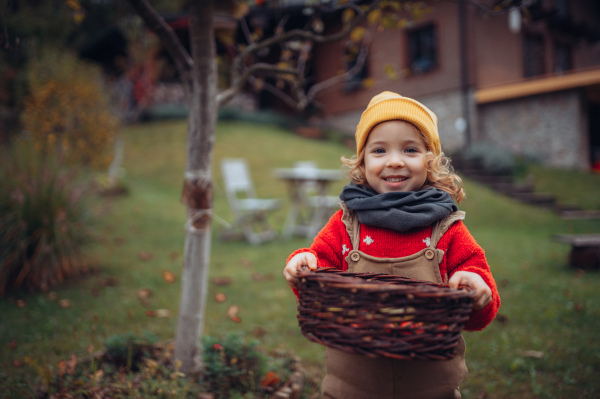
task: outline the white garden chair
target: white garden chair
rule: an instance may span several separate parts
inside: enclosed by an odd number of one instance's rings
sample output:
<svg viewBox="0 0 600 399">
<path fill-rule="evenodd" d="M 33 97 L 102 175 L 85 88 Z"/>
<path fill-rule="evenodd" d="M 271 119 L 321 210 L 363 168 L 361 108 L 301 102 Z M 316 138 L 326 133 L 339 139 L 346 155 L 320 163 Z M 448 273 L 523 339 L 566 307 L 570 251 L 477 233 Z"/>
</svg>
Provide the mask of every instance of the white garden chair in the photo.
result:
<svg viewBox="0 0 600 399">
<path fill-rule="evenodd" d="M 252 246 L 276 238 L 277 234 L 267 221 L 267 214 L 281 207 L 282 201 L 278 199 L 260 199 L 256 197 L 256 193 L 251 178 L 246 160 L 242 159 L 224 159 L 220 162 L 226 196 L 232 211 L 234 219 L 229 228 L 220 237 L 224 239 L 230 239 L 242 235 Z"/>
</svg>

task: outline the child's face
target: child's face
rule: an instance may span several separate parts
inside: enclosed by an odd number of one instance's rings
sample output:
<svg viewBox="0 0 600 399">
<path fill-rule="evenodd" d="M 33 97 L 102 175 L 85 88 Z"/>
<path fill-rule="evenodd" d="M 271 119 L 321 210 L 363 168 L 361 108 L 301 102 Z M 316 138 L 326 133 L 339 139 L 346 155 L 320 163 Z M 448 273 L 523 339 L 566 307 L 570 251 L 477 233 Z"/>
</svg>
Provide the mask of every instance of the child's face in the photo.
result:
<svg viewBox="0 0 600 399">
<path fill-rule="evenodd" d="M 427 171 L 425 165 L 425 155 L 427 151 L 426 145 L 419 131 L 410 123 L 397 120 L 381 122 L 373 128 L 369 135 L 365 146 L 364 165 L 366 179 L 369 186 L 379 193 L 417 191 L 424 185 L 427 177 Z"/>
</svg>

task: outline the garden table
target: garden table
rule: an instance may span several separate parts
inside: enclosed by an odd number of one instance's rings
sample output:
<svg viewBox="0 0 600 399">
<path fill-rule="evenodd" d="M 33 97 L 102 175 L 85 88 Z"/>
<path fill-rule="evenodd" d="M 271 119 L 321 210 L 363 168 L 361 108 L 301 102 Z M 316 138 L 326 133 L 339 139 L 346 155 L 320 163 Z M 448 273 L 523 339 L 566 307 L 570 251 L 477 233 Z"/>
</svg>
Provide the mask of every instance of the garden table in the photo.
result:
<svg viewBox="0 0 600 399">
<path fill-rule="evenodd" d="M 282 235 L 285 238 L 289 238 L 293 235 L 303 235 L 311 240 L 325 224 L 333 211 L 341 201 L 337 196 L 327 196 L 328 190 L 331 184 L 342 179 L 341 171 L 332 169 L 321 169 L 310 167 L 284 168 L 275 169 L 276 177 L 286 182 L 291 202 L 291 206 L 287 216 Z M 314 195 L 310 194 L 312 189 Z"/>
<path fill-rule="evenodd" d="M 598 269 L 600 268 L 600 234 L 559 234 L 552 237 L 556 241 L 566 243 L 571 245 L 571 250 L 569 256 L 569 265 L 574 268 L 578 268 L 587 270 Z"/>
</svg>

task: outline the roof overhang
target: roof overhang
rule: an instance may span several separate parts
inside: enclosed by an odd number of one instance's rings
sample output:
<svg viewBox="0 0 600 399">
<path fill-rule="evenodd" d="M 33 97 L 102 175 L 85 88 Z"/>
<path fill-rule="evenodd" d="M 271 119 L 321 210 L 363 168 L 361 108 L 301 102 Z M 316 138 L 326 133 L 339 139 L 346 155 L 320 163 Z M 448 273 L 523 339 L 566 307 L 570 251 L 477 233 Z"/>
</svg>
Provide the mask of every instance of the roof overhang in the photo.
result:
<svg viewBox="0 0 600 399">
<path fill-rule="evenodd" d="M 476 89 L 475 96 L 477 104 L 484 104 L 536 95 L 554 92 L 571 89 L 588 87 L 600 84 L 600 68 L 597 68 L 589 70 L 581 71 L 523 81 L 486 88 Z"/>
</svg>

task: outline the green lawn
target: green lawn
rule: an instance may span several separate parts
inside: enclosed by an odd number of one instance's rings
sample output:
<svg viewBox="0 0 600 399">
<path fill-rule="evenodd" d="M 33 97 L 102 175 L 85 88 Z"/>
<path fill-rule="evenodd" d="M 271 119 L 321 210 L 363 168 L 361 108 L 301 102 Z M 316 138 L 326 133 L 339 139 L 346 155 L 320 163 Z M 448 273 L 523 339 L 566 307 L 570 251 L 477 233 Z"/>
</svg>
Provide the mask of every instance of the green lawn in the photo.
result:
<svg viewBox="0 0 600 399">
<path fill-rule="evenodd" d="M 26 355 L 38 364 L 53 367 L 73 353 L 79 357 L 102 348 L 103 341 L 114 333 L 151 331 L 164 341 L 173 338 L 179 297 L 179 282 L 168 283 L 162 278 L 165 269 L 180 277 L 184 237 L 185 209 L 180 200 L 185 161 L 186 121 L 169 121 L 134 126 L 126 130 L 125 182 L 130 195 L 102 201 L 97 208 L 102 215 L 96 228 L 97 244 L 88 251 L 98 272 L 89 277 L 54 290 L 55 295 L 21 293 L 0 300 L 0 385 L 14 387 L 29 383 L 38 373 L 24 361 Z M 515 202 L 471 181 L 466 181 L 467 199 L 459 206 L 467 212 L 466 225 L 484 249 L 501 291 L 501 316 L 482 332 L 466 333 L 469 375 L 461 388 L 464 398 L 599 398 L 600 383 L 597 377 L 600 367 L 600 277 L 597 272 L 578 272 L 565 267 L 569 246 L 551 241 L 552 233 L 600 233 L 600 221 L 563 221 L 552 212 Z M 324 348 L 303 338 L 297 326 L 295 300 L 281 274 L 287 254 L 311 243 L 304 239 L 280 240 L 254 247 L 242 242 L 220 242 L 216 236 L 224 229 L 217 219 L 232 220 L 221 186 L 219 160 L 224 157 L 242 157 L 248 160 L 259 197 L 286 198 L 286 185 L 274 177 L 273 168 L 290 166 L 297 160 L 314 160 L 323 168 L 339 168 L 341 155 L 351 156 L 354 151 L 334 141 L 317 141 L 298 137 L 278 127 L 229 121 L 219 123 L 214 155 L 215 202 L 210 277 L 232 277 L 233 283 L 225 287 L 210 284 L 205 333 L 216 336 L 237 330 L 258 341 L 265 352 L 281 348 L 296 352 L 311 370 L 322 372 Z M 536 175 L 536 190 L 553 192 L 562 202 L 577 203 L 585 209 L 599 208 L 600 176 L 573 172 L 560 173 L 537 167 L 530 171 Z M 225 313 L 230 305 L 239 305 L 241 322 L 231 321 Z M 281 230 L 288 204 L 272 216 L 273 224 Z M 146 287 L 153 293 L 145 304 L 138 297 L 138 290 Z M 148 317 L 147 311 L 170 310 L 171 317 Z M 217 291 L 227 294 L 227 302 L 219 303 L 213 299 Z M 58 306 L 60 298 L 70 300 L 69 308 Z M 343 181 L 331 190 L 337 194 Z"/>
</svg>

